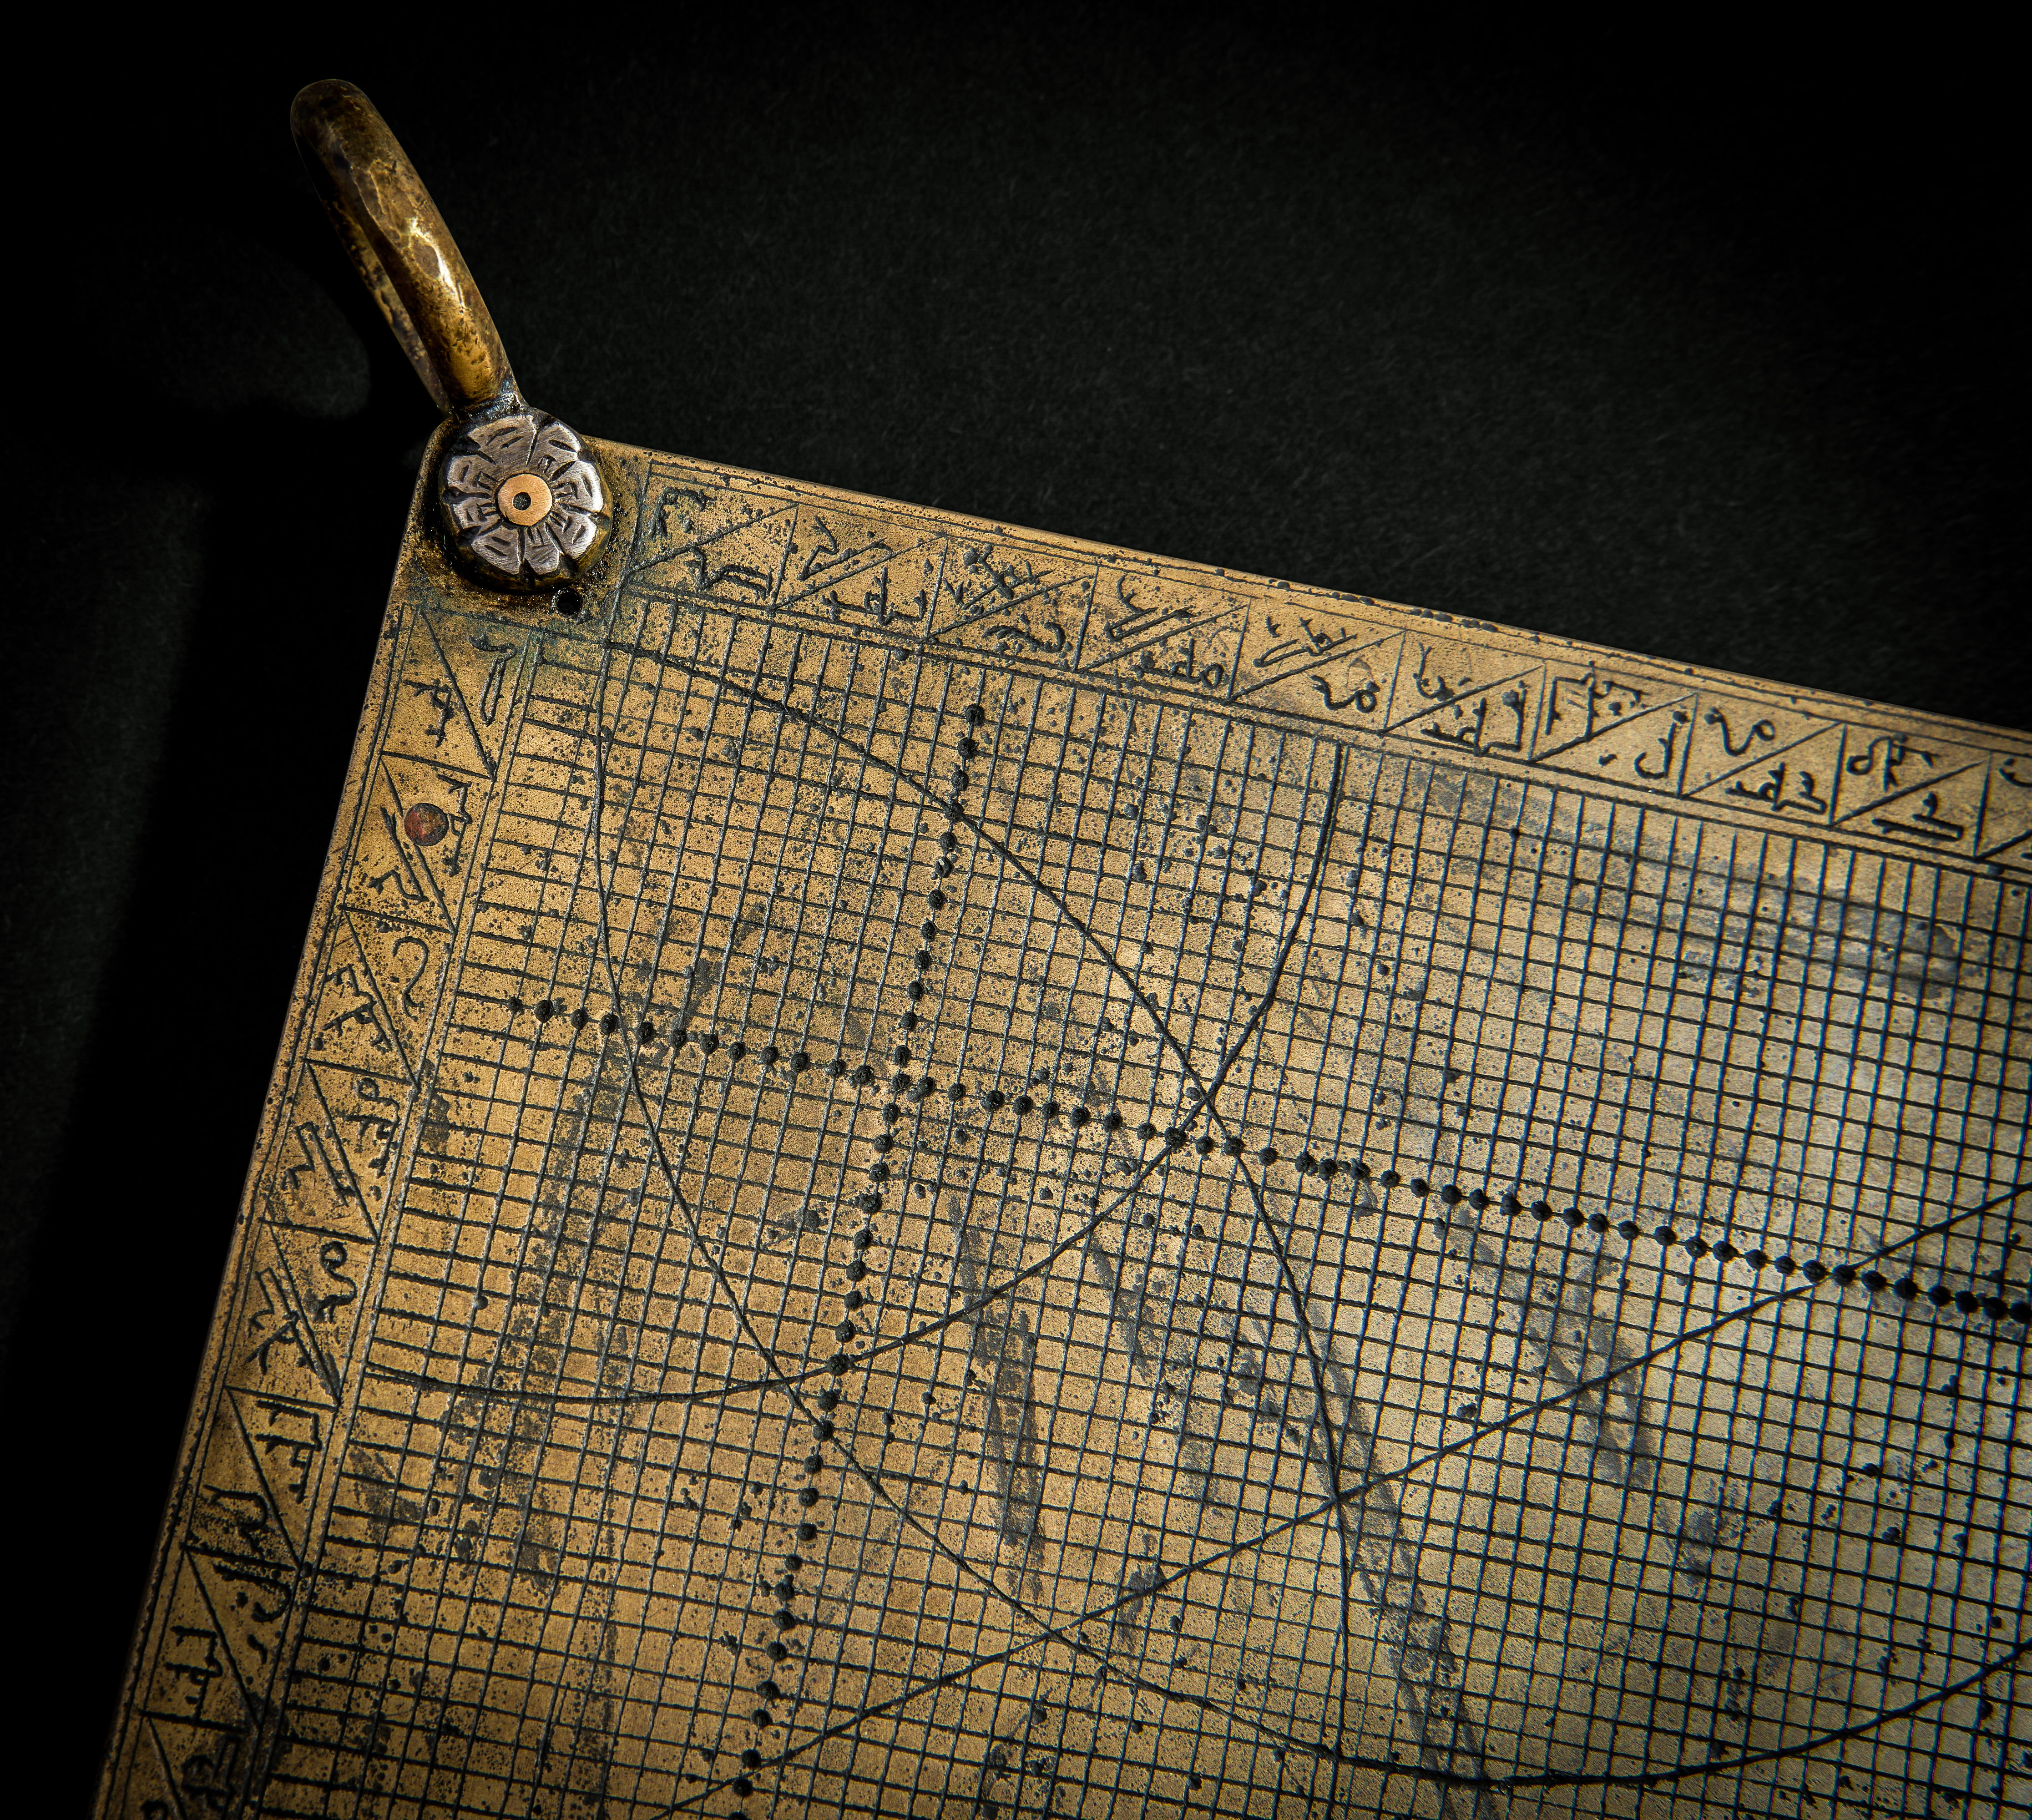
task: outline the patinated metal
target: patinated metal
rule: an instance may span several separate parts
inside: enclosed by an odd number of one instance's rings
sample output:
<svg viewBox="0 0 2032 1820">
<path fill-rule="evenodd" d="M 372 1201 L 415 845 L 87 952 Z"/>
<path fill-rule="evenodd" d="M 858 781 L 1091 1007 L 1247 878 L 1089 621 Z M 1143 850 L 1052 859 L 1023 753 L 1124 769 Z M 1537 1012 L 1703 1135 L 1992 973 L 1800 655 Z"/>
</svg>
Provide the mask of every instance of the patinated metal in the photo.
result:
<svg viewBox="0 0 2032 1820">
<path fill-rule="evenodd" d="M 2032 743 L 2022 736 L 582 438 L 523 402 L 472 280 L 417 178 L 357 91 L 323 83 L 298 99 L 296 126 L 337 224 L 446 419 L 425 458 L 99 1802 L 107 1820 L 288 1814 L 1935 1813 L 2023 1809 L 2029 1773 L 2019 1717 L 2032 1478 L 2023 1441 Z"/>
</svg>

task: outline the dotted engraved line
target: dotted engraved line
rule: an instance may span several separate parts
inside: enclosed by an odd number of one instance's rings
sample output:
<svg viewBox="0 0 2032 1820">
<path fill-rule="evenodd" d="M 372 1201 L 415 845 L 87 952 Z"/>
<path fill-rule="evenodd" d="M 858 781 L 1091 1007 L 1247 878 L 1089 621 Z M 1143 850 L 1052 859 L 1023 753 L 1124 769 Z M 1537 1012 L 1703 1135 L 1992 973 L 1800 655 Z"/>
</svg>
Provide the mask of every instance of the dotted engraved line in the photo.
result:
<svg viewBox="0 0 2032 1820">
<path fill-rule="evenodd" d="M 861 1336 L 853 1317 L 866 1306 L 868 1291 L 861 1287 L 869 1275 L 867 1254 L 879 1242 L 872 1222 L 883 1210 L 895 1141 L 891 1130 L 904 1117 L 903 1101 L 917 1108 L 932 1093 L 944 1090 L 957 1104 L 969 1097 L 963 1086 L 941 1089 L 928 1075 L 914 1080 L 908 1071 L 913 1059 L 908 1041 L 898 1041 L 890 1057 L 897 1071 L 887 1084 L 893 1097 L 880 1110 L 881 1129 L 865 1141 L 873 1154 L 865 1159 L 868 1187 L 848 1200 L 868 1221 L 852 1235 L 853 1255 L 845 1267 L 844 1314 L 830 1335 L 842 1349 Z M 803 1622 L 792 1605 L 799 1594 L 796 1576 L 806 1564 L 794 1551 L 783 1557 L 784 1572 L 773 1589 L 779 1604 L 774 1620 L 776 1632 L 762 1647 L 768 1664 L 755 1689 L 764 1704 L 753 1714 L 758 1728 L 777 1725 L 771 1706 L 796 1699 L 775 1678 L 792 1653 L 789 1637 Z M 1302 1181 L 1313 1178 L 1329 1185 L 1345 1172 L 1359 1183 L 1372 1178 L 1387 1192 L 1402 1184 L 1420 1201 L 1436 1193 L 1444 1207 L 1466 1203 L 1480 1210 L 1492 1205 L 1488 1190 L 1414 1179 L 1406 1183 L 1391 1168 L 1373 1178 L 1366 1162 L 1318 1157 L 1308 1149 L 1291 1161 Z M 815 1399 L 814 1445 L 804 1465 L 812 1482 L 801 1490 L 798 1501 L 808 1509 L 820 1500 L 816 1482 L 827 1464 L 818 1444 L 834 1441 L 833 1415 L 842 1399 L 839 1383 L 857 1362 L 842 1349 L 811 1375 L 829 1371 L 836 1381 Z M 976 1096 L 991 1113 L 1010 1108 L 1018 1124 L 1040 1113 L 1048 1123 L 1063 1117 L 1079 1128 L 1093 1116 L 1085 1105 L 1062 1108 L 1055 1099 L 1040 1102 L 1029 1089 L 1047 1086 L 1048 1076 L 1037 1076 L 1011 1099 L 999 1088 L 984 1088 Z M 926 996 L 925 977 L 936 965 L 932 947 L 942 932 L 929 917 L 920 929 L 923 944 L 914 956 L 914 974 L 902 988 L 909 1003 L 893 1014 L 901 1037 L 913 1037 L 919 1026 L 917 1006 Z M 943 884 L 956 870 L 958 843 L 950 830 L 941 837 L 924 902 L 934 914 L 947 907 Z M 965 762 L 976 755 L 971 733 L 961 736 L 947 814 L 955 826 L 965 815 L 962 793 L 971 786 Z M 1145 1163 L 1144 1174 L 1191 1142 L 1201 1157 L 1210 1155 L 1216 1146 L 1213 1138 L 1174 1125 L 1163 1131 L 1164 1152 Z M 820 1071 L 831 1081 L 850 1078 L 857 1089 L 875 1086 L 877 1071 L 866 1059 L 850 1068 L 846 1056 L 836 1055 Z M 1772 1262 L 1782 1276 L 1799 1269 L 1810 1285 L 1832 1274 L 1840 1283 L 1857 1280 L 1858 1271 L 1843 1265 L 1828 1271 L 1811 1259 L 1802 1266 L 1784 1258 Z M 585 1007 L 570 1011 L 558 1000 L 547 1000 L 535 1007 L 539 1026 L 562 1017 L 574 1033 L 586 1029 L 592 1017 Z M 1713 1254 L 1724 1265 L 1739 1255 L 1756 1270 L 1766 1263 L 1761 1251 L 1739 1254 L 1726 1240 L 1710 1249 L 1696 1239 L 1686 1247 L 1698 1258 Z M 751 1773 L 764 1766 L 761 1754 L 751 1748 L 741 1755 L 742 1773 L 723 1784 L 744 1799 L 755 1792 Z M 708 1059 L 723 1046 L 716 1033 L 678 1029 L 672 1037 L 676 1048 L 695 1047 Z M 1572 1231 L 1585 1226 L 1598 1238 L 1611 1229 L 1605 1213 L 1585 1217 L 1574 1207 L 1563 1217 Z M 787 1059 L 793 1085 L 816 1064 L 809 1052 L 801 1049 Z M 779 1046 L 770 1043 L 755 1052 L 765 1071 L 786 1062 Z M 1110 1108 L 1099 1121 L 1111 1136 L 1128 1123 L 1119 1108 Z M 1267 1169 L 1283 1160 L 1274 1146 L 1266 1143 L 1254 1151 L 1254 1160 Z M 1245 1153 L 1242 1138 L 1231 1131 L 1218 1145 L 1225 1156 L 1238 1158 Z M 1155 1123 L 1146 1118 L 1134 1127 L 1136 1137 L 1147 1145 L 1160 1136 Z M 1496 1204 L 1512 1219 L 1524 1211 L 1519 1196 L 1505 1193 Z M 817 1541 L 820 1528 L 807 1516 L 795 1532 L 800 1545 Z M 751 1052 L 744 1041 L 728 1043 L 730 1063 L 739 1063 Z M 600 1019 L 603 1032 L 617 1034 L 621 1018 L 611 1011 Z M 1640 1235 L 1635 1221 L 1626 1220 L 1616 1229 L 1627 1240 Z M 985 718 L 978 704 L 966 711 L 969 726 L 979 727 Z M 1541 1220 L 1556 1217 L 1550 1203 L 1540 1201 L 1531 1209 Z M 644 1045 L 655 1041 L 655 1029 L 646 1018 L 639 1028 Z M 1911 1301 L 1920 1292 L 1910 1278 L 1897 1286 Z M 1352 1494 L 1337 1486 L 1329 1508 L 1338 1508 Z M 875 1476 L 850 1459 L 847 1467 L 880 1485 Z M 1677 1239 L 1662 1227 L 1654 1236 L 1669 1246 Z M 1874 1272 L 1861 1273 L 1866 1289 L 1873 1287 Z M 1929 1298 L 1941 1306 L 1943 1284 Z M 815 1216 L 806 1215 L 806 1228 L 816 1224 Z M 525 1008 L 510 1001 L 513 1012 Z"/>
<path fill-rule="evenodd" d="M 1739 1259 L 1754 1275 L 1769 1269 L 1782 1280 L 1797 1273 L 1811 1284 L 1860 1284 L 1873 1297 L 1888 1290 L 1907 1304 L 1924 1302 L 1937 1310 L 2032 1325 L 2032 1283 L 2004 1282 L 1987 1294 L 1938 1280 L 1926 1284 L 1909 1272 L 1894 1280 L 1873 1269 L 1769 1250 L 1763 1242 L 1742 1247 L 1726 1236 L 1713 1242 L 1660 1224 L 1648 1236 L 1668 1254 L 1676 1249 L 1696 1264 L 1712 1257 L 1720 1268 Z M 1358 1184 L 1372 1183 L 1387 1194 L 1401 1186 L 1421 1202 L 1434 1198 L 1446 1209 L 1464 1203 L 1479 1213 L 1492 1206 L 1511 1219 L 1527 1210 L 1520 1194 L 1406 1177 L 1393 1167 L 1375 1172 L 1365 1160 L 1317 1156 L 1309 1149 L 1289 1159 L 1267 1142 L 1253 1151 L 1253 1160 L 1267 1169 L 1287 1160 L 1297 1175 L 1328 1187 L 1344 1174 Z M 1118 1108 L 1096 1116 L 1085 1104 L 1064 1108 L 1055 1099 L 1038 1100 L 1027 1089 L 1011 1097 L 999 1088 L 981 1088 L 975 1097 L 991 1114 L 1010 1108 L 1018 1123 L 1040 1114 L 1047 1124 L 1063 1119 L 1077 1130 L 1093 1120 L 1110 1135 L 1124 1130 L 1128 1119 Z M 1645 1235 L 1638 1221 L 1570 1205 L 1562 1210 L 1541 1198 L 1527 1209 L 1541 1223 L 1561 1222 L 1576 1235 L 1583 1229 L 1599 1240 L 1612 1232 L 1633 1244 Z M 530 1007 L 517 996 L 505 1001 L 514 1017 L 532 1011 L 538 1025 L 562 1017 L 576 1032 L 593 1021 L 585 1007 L 569 1011 L 562 1000 L 545 999 Z M 915 1080 L 902 1071 L 912 1052 L 900 1043 L 893 1052 L 898 1070 L 889 1085 L 914 1105 L 942 1089 L 928 1076 Z M 671 1038 L 678 1047 L 691 1042 L 708 1059 L 723 1046 L 737 1064 L 752 1052 L 739 1040 L 724 1045 L 715 1033 L 680 1030 Z M 829 1077 L 865 1088 L 876 1078 L 873 1067 L 835 1056 L 822 1071 Z M 1161 1138 L 1167 1151 L 1185 1148 L 1188 1134 L 1175 1125 L 1161 1130 L 1146 1118 L 1130 1129 L 1145 1145 Z M 1239 1157 L 1249 1152 L 1238 1135 L 1217 1141 L 1204 1133 L 1190 1142 L 1196 1154 Z M 801 1050 L 787 1058 L 773 1044 L 753 1052 L 765 1071 L 786 1062 L 794 1074 L 812 1069 L 813 1058 Z M 869 1169 L 870 1188 L 855 1203 L 869 1215 L 880 1210 L 889 1167 L 879 1159 Z M 597 1020 L 603 1033 L 618 1032 L 620 1019 L 611 1011 Z M 911 1008 L 898 1021 L 906 1033 L 917 1028 L 918 1014 Z M 940 878 L 950 876 L 954 864 L 948 847 L 939 862 Z M 639 1032 L 644 1045 L 656 1041 L 654 1026 L 645 1019 Z M 885 1134 L 873 1142 L 880 1156 L 886 1156 L 894 1142 Z M 935 909 L 946 907 L 945 894 L 934 888 L 928 899 Z M 913 1005 L 926 989 L 920 979 L 908 987 Z M 928 947 L 917 955 L 921 972 L 933 964 Z M 902 1115 L 894 1101 L 883 1112 L 891 1124 Z M 921 932 L 928 944 L 939 932 L 928 920 Z M 850 1312 L 862 1306 L 859 1291 L 848 1296 Z M 966 1089 L 951 1089 L 957 1102 Z M 1196 1224 L 1191 1236 L 1207 1236 Z"/>
</svg>

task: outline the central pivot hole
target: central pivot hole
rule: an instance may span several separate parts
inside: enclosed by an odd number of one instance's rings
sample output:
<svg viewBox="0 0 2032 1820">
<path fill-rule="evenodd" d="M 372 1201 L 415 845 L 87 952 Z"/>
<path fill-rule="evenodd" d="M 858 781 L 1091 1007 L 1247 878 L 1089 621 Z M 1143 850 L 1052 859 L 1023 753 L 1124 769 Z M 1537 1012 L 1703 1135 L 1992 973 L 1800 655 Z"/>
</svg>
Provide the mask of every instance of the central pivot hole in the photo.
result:
<svg viewBox="0 0 2032 1820">
<path fill-rule="evenodd" d="M 553 503 L 552 493 L 544 479 L 532 472 L 510 476 L 497 490 L 497 504 L 503 516 L 510 522 L 521 527 L 536 524 L 550 513 Z"/>
</svg>

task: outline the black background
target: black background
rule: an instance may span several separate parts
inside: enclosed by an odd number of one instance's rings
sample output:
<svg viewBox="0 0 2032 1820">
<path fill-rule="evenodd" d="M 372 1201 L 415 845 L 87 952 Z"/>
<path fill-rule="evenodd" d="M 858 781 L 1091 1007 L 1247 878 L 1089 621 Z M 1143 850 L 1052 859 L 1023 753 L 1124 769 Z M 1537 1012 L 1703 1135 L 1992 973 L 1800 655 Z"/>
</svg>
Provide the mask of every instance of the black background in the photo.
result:
<svg viewBox="0 0 2032 1820">
<path fill-rule="evenodd" d="M 1778 39 L 1741 20 L 1642 36 L 1430 11 L 1326 34 L 1244 9 L 1217 27 L 1137 15 L 1023 15 L 988 25 L 843 8 L 805 16 L 747 6 L 708 24 L 588 8 L 447 18 L 443 38 L 232 30 L 88 43 L 19 71 L 8 196 L 15 261 L 0 1016 L 6 1143 L 0 1281 L 13 1668 L 24 1678 L 8 1725 L 51 1814 L 81 1808 L 108 1720 L 350 741 L 429 405 L 345 263 L 293 159 L 286 110 L 302 81 L 342 74 L 364 86 L 404 139 L 461 240 L 529 394 L 588 433 L 2015 727 L 2026 726 L 2022 219 L 2011 189 L 2004 47 L 1979 38 Z"/>
</svg>

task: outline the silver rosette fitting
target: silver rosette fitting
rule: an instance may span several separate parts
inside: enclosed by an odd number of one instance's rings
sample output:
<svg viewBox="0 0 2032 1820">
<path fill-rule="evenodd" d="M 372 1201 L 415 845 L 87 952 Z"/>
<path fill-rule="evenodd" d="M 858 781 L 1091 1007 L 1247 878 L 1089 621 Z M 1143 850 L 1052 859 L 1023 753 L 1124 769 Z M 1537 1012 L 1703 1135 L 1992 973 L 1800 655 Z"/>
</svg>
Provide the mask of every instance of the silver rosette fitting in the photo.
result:
<svg viewBox="0 0 2032 1820">
<path fill-rule="evenodd" d="M 575 431 L 545 413 L 527 409 L 476 424 L 456 441 L 443 469 L 440 500 L 456 552 L 480 577 L 499 587 L 531 591 L 562 582 L 595 554 L 609 529 L 607 495 L 598 468 Z"/>
</svg>

